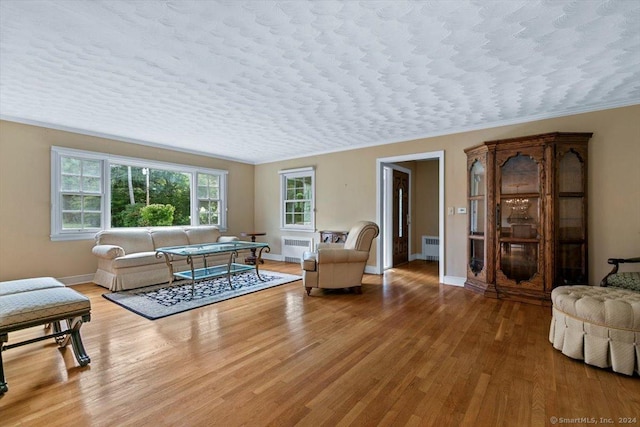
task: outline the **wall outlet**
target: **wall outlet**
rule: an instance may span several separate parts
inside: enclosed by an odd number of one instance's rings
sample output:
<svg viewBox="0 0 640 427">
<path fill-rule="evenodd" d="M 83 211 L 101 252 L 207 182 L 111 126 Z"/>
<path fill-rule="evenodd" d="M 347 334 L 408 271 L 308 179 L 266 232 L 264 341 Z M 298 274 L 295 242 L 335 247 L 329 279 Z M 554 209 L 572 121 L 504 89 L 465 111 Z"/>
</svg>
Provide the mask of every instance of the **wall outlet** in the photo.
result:
<svg viewBox="0 0 640 427">
<path fill-rule="evenodd" d="M 457 213 L 460 214 L 467 214 L 467 208 L 465 207 L 458 207 L 457 209 Z"/>
</svg>

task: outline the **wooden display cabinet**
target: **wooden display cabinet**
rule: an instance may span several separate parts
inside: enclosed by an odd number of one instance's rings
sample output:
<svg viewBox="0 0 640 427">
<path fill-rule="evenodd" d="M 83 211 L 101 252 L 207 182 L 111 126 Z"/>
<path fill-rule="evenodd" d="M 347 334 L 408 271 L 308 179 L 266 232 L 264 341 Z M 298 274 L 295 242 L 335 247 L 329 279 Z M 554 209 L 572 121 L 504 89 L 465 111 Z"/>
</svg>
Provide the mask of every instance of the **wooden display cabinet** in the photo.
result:
<svg viewBox="0 0 640 427">
<path fill-rule="evenodd" d="M 468 185 L 468 260 L 465 287 L 488 296 L 549 305 L 552 288 L 562 285 L 588 284 L 587 254 L 587 145 L 592 133 L 551 133 L 488 142 L 465 150 L 467 157 Z"/>
</svg>

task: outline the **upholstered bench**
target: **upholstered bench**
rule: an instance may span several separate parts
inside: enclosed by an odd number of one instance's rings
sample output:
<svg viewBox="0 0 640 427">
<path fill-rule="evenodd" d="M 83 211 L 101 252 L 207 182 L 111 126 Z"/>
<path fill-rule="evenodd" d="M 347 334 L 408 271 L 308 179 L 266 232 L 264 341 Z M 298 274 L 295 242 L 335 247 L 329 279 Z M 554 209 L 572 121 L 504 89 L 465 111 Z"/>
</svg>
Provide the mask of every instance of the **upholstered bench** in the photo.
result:
<svg viewBox="0 0 640 427">
<path fill-rule="evenodd" d="M 91 361 L 84 348 L 79 331 L 82 323 L 90 321 L 90 300 L 85 296 L 65 286 L 53 278 L 37 278 L 0 282 L 0 395 L 4 394 L 8 389 L 4 374 L 2 355 L 5 350 L 50 338 L 54 338 L 60 347 L 64 347 L 71 341 L 75 357 L 81 366 L 85 366 Z M 32 327 L 39 325 L 50 325 L 52 332 L 47 335 L 8 345 L 3 344 L 8 342 L 8 333 Z M 62 329 L 61 322 L 66 322 L 66 329 Z"/>
<path fill-rule="evenodd" d="M 553 307 L 549 339 L 553 346 L 567 356 L 576 359 L 583 360 L 588 364 L 603 368 L 611 368 L 616 372 L 631 375 L 635 372 L 640 374 L 640 293 L 626 289 L 592 286 L 562 286 L 554 289 L 551 295 Z"/>
<path fill-rule="evenodd" d="M 36 278 L 22 279 L 17 280 L 0 282 L 0 296 L 29 291 L 60 287 L 65 287 L 65 285 L 51 277 L 40 277 Z"/>
</svg>

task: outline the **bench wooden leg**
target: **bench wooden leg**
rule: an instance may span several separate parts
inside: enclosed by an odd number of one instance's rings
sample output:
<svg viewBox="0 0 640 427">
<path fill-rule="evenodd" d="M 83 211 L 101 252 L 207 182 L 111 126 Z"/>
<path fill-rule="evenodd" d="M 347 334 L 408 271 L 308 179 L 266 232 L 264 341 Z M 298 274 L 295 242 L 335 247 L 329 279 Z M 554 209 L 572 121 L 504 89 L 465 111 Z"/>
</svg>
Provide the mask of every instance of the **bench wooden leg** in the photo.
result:
<svg viewBox="0 0 640 427">
<path fill-rule="evenodd" d="M 0 396 L 1 396 L 8 391 L 8 387 L 5 379 L 3 367 L 2 353 L 3 343 L 8 341 L 8 334 L 4 334 L 0 335 Z"/>
<path fill-rule="evenodd" d="M 74 354 L 80 366 L 85 366 L 89 364 L 91 360 L 89 356 L 88 356 L 84 347 L 80 333 L 80 328 L 85 320 L 88 321 L 88 316 L 84 317 L 84 315 L 82 318 L 78 317 L 68 320 L 71 341 Z"/>
</svg>

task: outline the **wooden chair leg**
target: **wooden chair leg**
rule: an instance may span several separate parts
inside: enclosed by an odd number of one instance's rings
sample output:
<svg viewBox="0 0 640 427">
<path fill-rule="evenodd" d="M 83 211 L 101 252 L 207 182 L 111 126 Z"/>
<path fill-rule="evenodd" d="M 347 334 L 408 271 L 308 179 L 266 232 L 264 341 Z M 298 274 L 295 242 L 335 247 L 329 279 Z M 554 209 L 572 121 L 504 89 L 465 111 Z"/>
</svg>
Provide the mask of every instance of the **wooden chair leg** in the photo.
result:
<svg viewBox="0 0 640 427">
<path fill-rule="evenodd" d="M 310 295 L 311 289 L 313 288 L 309 287 L 305 287 L 307 295 Z"/>
</svg>

